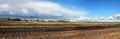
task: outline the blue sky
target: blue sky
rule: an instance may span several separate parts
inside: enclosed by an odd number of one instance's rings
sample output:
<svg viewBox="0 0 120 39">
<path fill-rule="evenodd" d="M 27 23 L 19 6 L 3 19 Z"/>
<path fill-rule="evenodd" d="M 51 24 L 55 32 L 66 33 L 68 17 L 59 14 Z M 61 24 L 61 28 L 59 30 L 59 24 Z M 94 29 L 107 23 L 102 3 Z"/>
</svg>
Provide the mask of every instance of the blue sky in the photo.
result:
<svg viewBox="0 0 120 39">
<path fill-rule="evenodd" d="M 99 17 L 102 16 L 107 17 L 114 14 L 119 14 L 120 10 L 120 0 L 65 0 L 67 1 L 61 0 L 63 1 L 59 0 L 55 0 L 51 1 L 54 2 L 62 4 L 66 6 L 73 6 L 77 8 L 78 9 L 80 9 L 85 10 L 89 12 L 88 15 L 88 16 L 93 17 L 95 16 Z M 66 2 L 67 2 L 67 3 L 66 4 Z M 92 15 L 93 16 L 91 16 L 91 15 Z"/>
<path fill-rule="evenodd" d="M 119 21 L 120 23 L 120 0 L 0 0 L 0 17 L 5 18 L 15 18 L 30 19 L 51 19 L 64 20 L 79 21 L 104 21 L 113 22 L 117 22 Z"/>
</svg>

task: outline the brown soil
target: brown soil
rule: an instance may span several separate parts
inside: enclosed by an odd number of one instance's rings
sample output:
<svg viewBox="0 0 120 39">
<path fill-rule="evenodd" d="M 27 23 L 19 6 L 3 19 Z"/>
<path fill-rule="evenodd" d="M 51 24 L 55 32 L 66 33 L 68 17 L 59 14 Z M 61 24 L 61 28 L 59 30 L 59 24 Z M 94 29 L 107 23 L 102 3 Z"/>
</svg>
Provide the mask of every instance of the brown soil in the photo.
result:
<svg viewBox="0 0 120 39">
<path fill-rule="evenodd" d="M 35 23 L 37 22 L 33 23 L 20 22 L 22 21 L 18 22 L 0 22 L 0 26 L 2 26 L 2 27 L 5 26 L 19 26 L 17 25 L 22 26 L 27 26 L 27 27 L 31 26 L 35 26 L 36 27 L 25 28 L 26 27 L 18 28 L 20 27 L 15 28 L 17 27 L 13 28 L 8 28 L 10 27 L 6 28 L 2 28 L 0 27 L 0 39 L 120 39 L 120 24 L 112 24 L 112 23 L 108 25 L 102 26 L 105 24 L 103 23 L 97 23 L 97 27 L 95 22 L 95 24 L 96 25 L 91 25 L 94 24 L 94 23 L 86 23 L 88 24 L 84 23 L 78 24 L 80 23 L 72 24 L 65 24 L 63 23 L 59 24 L 55 23 L 57 24 L 52 23 L 54 24 L 47 23 L 49 24 L 40 24 L 42 23 L 38 24 L 37 23 L 39 22 Z M 61 27 L 37 27 L 38 26 L 63 26 Z"/>
<path fill-rule="evenodd" d="M 19 28 L 21 29 L 15 28 L 11 28 L 7 29 L 1 28 L 0 31 L 0 39 L 120 39 L 120 29 L 119 27 L 115 28 L 117 27 L 113 28 L 115 27 L 107 27 L 105 28 L 103 27 L 99 29 L 96 27 L 91 27 L 85 28 L 87 27 L 82 27 L 83 28 L 85 29 L 78 29 L 81 28 L 81 27 L 76 28 L 77 27 L 68 27 L 66 28 L 26 28 L 28 29 L 24 28 Z"/>
</svg>

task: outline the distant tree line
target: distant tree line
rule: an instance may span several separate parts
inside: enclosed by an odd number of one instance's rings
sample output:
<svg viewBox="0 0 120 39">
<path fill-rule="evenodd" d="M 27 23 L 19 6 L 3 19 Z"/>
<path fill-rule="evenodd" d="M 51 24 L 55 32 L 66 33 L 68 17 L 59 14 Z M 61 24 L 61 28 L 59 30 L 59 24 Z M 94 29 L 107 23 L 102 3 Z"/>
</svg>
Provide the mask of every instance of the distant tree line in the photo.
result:
<svg viewBox="0 0 120 39">
<path fill-rule="evenodd" d="M 66 23 L 70 21 L 62 20 L 58 20 L 58 22 L 62 22 Z"/>
<path fill-rule="evenodd" d="M 10 19 L 12 18 L 8 18 L 9 21 L 20 21 L 22 20 L 18 18 Z"/>
<path fill-rule="evenodd" d="M 13 18 L 8 18 L 9 21 L 26 21 L 26 22 L 30 21 L 34 21 L 45 22 L 64 22 L 65 23 L 70 21 L 62 20 L 46 20 L 48 21 L 36 19 L 37 20 L 26 20 L 28 19 L 21 20 L 20 18 L 16 18 L 12 19 Z"/>
</svg>

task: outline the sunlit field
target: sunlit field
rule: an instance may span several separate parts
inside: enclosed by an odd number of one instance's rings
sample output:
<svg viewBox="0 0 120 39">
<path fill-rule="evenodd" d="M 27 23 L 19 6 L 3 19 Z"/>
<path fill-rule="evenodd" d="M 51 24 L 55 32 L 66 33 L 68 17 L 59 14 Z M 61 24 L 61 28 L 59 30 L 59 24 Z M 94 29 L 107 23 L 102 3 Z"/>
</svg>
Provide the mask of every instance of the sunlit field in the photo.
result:
<svg viewBox="0 0 120 39">
<path fill-rule="evenodd" d="M 120 37 L 120 30 L 119 32 L 120 27 L 120 23 L 118 22 L 113 22 L 115 23 L 111 22 L 48 22 L 32 21 L 27 22 L 25 21 L 1 21 L 0 24 L 0 39 L 119 39 Z"/>
</svg>

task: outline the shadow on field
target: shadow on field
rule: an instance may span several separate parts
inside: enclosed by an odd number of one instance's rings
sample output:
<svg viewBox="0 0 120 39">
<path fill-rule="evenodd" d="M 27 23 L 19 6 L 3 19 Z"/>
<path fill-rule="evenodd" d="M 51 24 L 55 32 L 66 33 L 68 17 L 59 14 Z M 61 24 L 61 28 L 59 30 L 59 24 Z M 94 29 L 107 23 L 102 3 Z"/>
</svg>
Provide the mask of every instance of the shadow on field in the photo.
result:
<svg viewBox="0 0 120 39">
<path fill-rule="evenodd" d="M 39 27 L 27 28 L 0 28 L 0 32 L 2 33 L 7 32 L 51 32 L 64 31 L 77 30 L 94 30 L 99 29 L 112 28 L 119 28 L 120 26 L 120 25 L 111 25 L 109 26 L 91 26 L 79 27 L 62 27 L 58 28 L 52 27 Z"/>
</svg>

